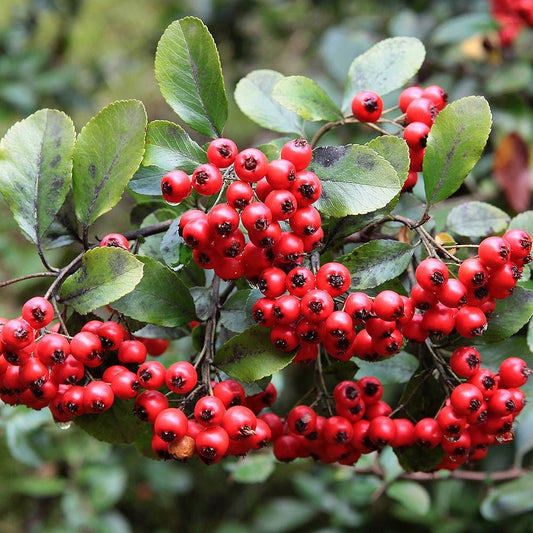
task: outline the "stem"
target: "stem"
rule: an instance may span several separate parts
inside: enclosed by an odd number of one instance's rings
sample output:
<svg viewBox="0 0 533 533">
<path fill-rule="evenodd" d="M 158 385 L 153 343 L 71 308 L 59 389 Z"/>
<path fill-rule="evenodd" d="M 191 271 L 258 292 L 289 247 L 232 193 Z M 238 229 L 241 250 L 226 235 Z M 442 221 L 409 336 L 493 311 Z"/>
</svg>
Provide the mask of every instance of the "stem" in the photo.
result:
<svg viewBox="0 0 533 533">
<path fill-rule="evenodd" d="M 364 123 L 371 128 L 379 132 L 384 135 L 391 135 L 391 133 L 381 128 L 374 123 L 368 122 Z"/>
<path fill-rule="evenodd" d="M 134 230 L 129 231 L 123 233 L 124 237 L 129 240 L 134 240 L 141 236 L 145 237 L 153 235 L 167 231 L 174 220 L 175 219 L 170 219 L 148 226 Z"/>
<path fill-rule="evenodd" d="M 50 265 L 47 260 L 42 249 L 41 243 L 38 239 L 37 246 L 37 248 L 38 254 L 44 267 L 49 271 L 52 272 L 58 272 L 58 269 Z"/>
<path fill-rule="evenodd" d="M 321 359 L 322 351 L 323 350 L 319 349 L 319 353 L 316 361 L 316 365 L 315 369 L 316 373 L 316 376 L 321 394 L 325 400 L 326 408 L 330 417 L 334 414 L 330 404 L 329 399 L 329 395 L 324 379 Z"/>
<path fill-rule="evenodd" d="M 60 271 L 58 275 L 54 281 L 50 286 L 44 296 L 44 298 L 49 300 L 54 297 L 56 293 L 58 288 L 64 280 L 78 264 L 81 260 L 85 252 L 85 250 L 77 256 L 66 266 Z"/>
<path fill-rule="evenodd" d="M 450 378 L 445 369 L 443 362 L 441 358 L 434 350 L 429 339 L 426 339 L 425 343 L 428 350 L 432 357 L 433 362 L 435 367 L 439 373 L 441 380 L 449 398 L 453 389 L 450 384 Z"/>
<path fill-rule="evenodd" d="M 322 136 L 329 131 L 337 127 L 349 123 L 356 122 L 358 121 L 349 121 L 346 117 L 337 121 L 327 123 L 320 128 L 315 134 L 312 139 L 310 143 L 311 148 L 314 148 Z"/>
<path fill-rule="evenodd" d="M 29 274 L 8 280 L 0 283 L 0 288 L 13 284 L 30 279 L 42 277 L 56 277 L 58 273 L 52 272 L 41 272 L 39 273 Z"/>
</svg>

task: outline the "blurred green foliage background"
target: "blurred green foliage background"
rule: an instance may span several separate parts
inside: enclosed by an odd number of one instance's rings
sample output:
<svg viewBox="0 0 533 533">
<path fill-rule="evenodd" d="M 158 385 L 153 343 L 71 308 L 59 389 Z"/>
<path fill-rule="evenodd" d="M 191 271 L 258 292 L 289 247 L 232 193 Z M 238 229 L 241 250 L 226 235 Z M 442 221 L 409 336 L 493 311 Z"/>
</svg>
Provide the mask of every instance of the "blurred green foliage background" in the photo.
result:
<svg viewBox="0 0 533 533">
<path fill-rule="evenodd" d="M 429 54 L 417 81 L 423 85 L 439 83 L 449 91 L 451 100 L 470 94 L 486 95 L 494 114 L 494 127 L 488 150 L 461 192 L 494 203 L 514 215 L 518 207 L 510 194 L 515 174 L 526 175 L 518 194 L 526 199 L 520 210 L 530 208 L 529 156 L 533 142 L 533 31 L 526 28 L 512 46 L 501 50 L 487 1 L 443 0 L 150 0 L 1 0 L 0 5 L 0 138 L 14 122 L 45 106 L 60 109 L 71 115 L 78 131 L 100 108 L 117 99 L 138 98 L 144 102 L 150 119 L 177 120 L 160 95 L 152 70 L 157 41 L 170 21 L 192 14 L 206 22 L 218 46 L 231 105 L 226 133 L 241 146 L 252 146 L 272 138 L 272 134 L 260 130 L 241 113 L 230 97 L 238 80 L 254 69 L 265 68 L 312 77 L 333 94 L 341 92 L 348 67 L 355 56 L 386 36 L 415 36 L 423 41 Z M 275 464 L 270 454 L 211 466 L 160 463 L 140 456 L 135 449 L 100 443 L 74 427 L 66 431 L 53 425 L 49 413 L 0 406 L 0 532 L 170 532 L 181 531 L 222 533 L 304 531 L 331 533 L 374 529 L 448 532 L 533 531 L 529 510 L 533 499 L 531 474 L 502 488 L 490 484 L 451 479 L 430 482 L 411 480 L 395 481 L 400 473 L 394 454 L 384 454 L 380 462 L 386 478 L 374 475 L 370 457 L 367 475 L 355 474 L 351 468 L 331 468 L 303 460 L 287 466 Z M 5 203 L 0 220 L 0 281 L 42 269 L 35 250 L 20 235 Z M 526 431 L 520 443 L 492 450 L 484 470 L 503 470 L 531 455 L 532 431 Z M 1 289 L 0 316 L 16 316 L 24 299 L 42 292 L 44 286 L 35 280 Z M 101 222 L 108 232 L 129 229 L 128 218 L 116 210 Z M 368 134 L 355 128 L 326 137 L 328 142 L 357 142 Z M 504 168 L 502 181 L 495 180 L 493 167 Z M 60 263 L 62 251 L 56 249 L 49 259 Z M 530 416 L 521 425 L 533 425 Z"/>
</svg>

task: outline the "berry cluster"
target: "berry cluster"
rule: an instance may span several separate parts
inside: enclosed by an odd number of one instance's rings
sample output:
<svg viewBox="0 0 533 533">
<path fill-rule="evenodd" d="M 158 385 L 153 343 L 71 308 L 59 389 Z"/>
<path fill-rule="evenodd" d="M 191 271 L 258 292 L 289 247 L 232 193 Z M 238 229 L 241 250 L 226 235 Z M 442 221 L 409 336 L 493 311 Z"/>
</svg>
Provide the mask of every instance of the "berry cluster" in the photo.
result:
<svg viewBox="0 0 533 533">
<path fill-rule="evenodd" d="M 474 347 L 459 347 L 452 353 L 449 363 L 451 369 L 459 379 L 464 380 L 453 389 L 434 419 L 428 419 L 426 426 L 427 436 L 424 446 L 432 448 L 440 444 L 445 454 L 438 468 L 455 469 L 465 462 L 479 460 L 486 456 L 489 446 L 513 440 L 513 422 L 524 406 L 526 402 L 524 392 L 519 388 L 526 383 L 531 372 L 524 361 L 517 357 L 506 358 L 501 364 L 497 374 L 481 366 L 481 358 L 479 353 Z"/>
<path fill-rule="evenodd" d="M 480 243 L 477 256 L 466 259 L 458 267 L 457 278 L 451 277 L 448 266 L 437 258 L 427 258 L 420 263 L 415 272 L 417 283 L 411 288 L 410 299 L 416 312 L 411 315 L 411 319 L 402 324 L 401 331 L 406 339 L 417 342 L 422 342 L 430 335 L 438 338 L 449 334 L 455 329 L 462 337 L 469 338 L 480 335 L 484 332 L 487 326 L 487 317 L 495 310 L 496 300 L 507 298 L 512 292 L 521 276 L 524 265 L 531 261 L 530 253 L 532 245 L 531 235 L 521 229 L 513 229 L 506 232 L 502 237 L 494 236 L 486 238 Z"/>
<path fill-rule="evenodd" d="M 164 176 L 161 183 L 161 190 L 166 201 L 173 204 L 181 202 L 194 190 L 202 195 L 209 196 L 221 193 L 224 182 L 228 184 L 226 191 L 226 202 L 216 203 L 207 213 L 198 209 L 188 210 L 180 219 L 179 231 L 185 241 L 193 250 L 193 257 L 197 264 L 205 269 L 213 269 L 218 276 L 226 280 L 239 278 L 245 276 L 250 280 L 255 279 L 263 269 L 272 265 L 287 268 L 303 262 L 303 254 L 311 251 L 320 244 L 323 236 L 320 214 L 312 205 L 321 195 L 320 181 L 314 173 L 306 169 L 312 159 L 312 150 L 306 140 L 298 139 L 286 143 L 281 150 L 281 158 L 270 162 L 259 149 L 250 148 L 239 151 L 232 139 L 218 138 L 211 142 L 207 150 L 208 163 L 199 166 L 190 177 L 183 171 L 173 170 Z M 223 175 L 220 169 L 226 169 Z"/>
<path fill-rule="evenodd" d="M 410 164 L 408 177 L 401 191 L 410 191 L 417 182 L 418 172 L 422 170 L 423 161 L 428 134 L 439 112 L 446 106 L 448 95 L 440 86 L 433 85 L 425 88 L 417 86 L 411 86 L 402 91 L 399 97 L 398 104 L 403 114 L 405 126 L 403 133 L 403 137 L 409 148 Z M 382 98 L 377 93 L 370 91 L 362 91 L 354 96 L 351 103 L 352 112 L 355 119 L 361 122 L 375 122 L 380 119 L 383 108 Z"/>
<path fill-rule="evenodd" d="M 491 0 L 491 10 L 494 18 L 500 26 L 498 30 L 500 41 L 502 46 L 507 46 L 511 45 L 526 26 L 533 27 L 533 0 Z"/>
</svg>

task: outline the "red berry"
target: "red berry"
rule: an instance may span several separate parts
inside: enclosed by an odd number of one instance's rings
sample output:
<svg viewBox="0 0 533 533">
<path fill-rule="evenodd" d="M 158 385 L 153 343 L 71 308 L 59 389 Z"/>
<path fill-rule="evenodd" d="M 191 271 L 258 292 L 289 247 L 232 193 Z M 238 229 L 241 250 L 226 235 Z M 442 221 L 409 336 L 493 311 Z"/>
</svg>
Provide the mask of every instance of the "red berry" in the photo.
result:
<svg viewBox="0 0 533 533">
<path fill-rule="evenodd" d="M 112 233 L 104 236 L 100 242 L 100 247 L 118 247 L 123 249 L 129 251 L 130 248 L 128 239 L 124 235 L 117 233 Z"/>
<path fill-rule="evenodd" d="M 420 87 L 416 86 L 410 86 L 402 91 L 399 97 L 399 106 L 402 112 L 405 113 L 409 104 L 414 100 L 421 98 L 424 90 Z"/>
<path fill-rule="evenodd" d="M 243 405 L 245 400 L 245 392 L 243 387 L 235 380 L 228 379 L 217 383 L 213 388 L 213 394 L 222 401 L 226 409 L 236 405 Z"/>
<path fill-rule="evenodd" d="M 168 388 L 172 391 L 181 394 L 185 394 L 193 390 L 197 383 L 198 379 L 196 370 L 192 364 L 186 361 L 179 361 L 169 366 L 166 372 L 165 378 L 165 382 Z"/>
<path fill-rule="evenodd" d="M 266 175 L 266 179 L 273 190 L 274 189 L 288 189 L 295 178 L 296 170 L 295 165 L 290 161 L 286 159 L 278 159 L 271 162 L 268 167 Z"/>
<path fill-rule="evenodd" d="M 433 449 L 441 443 L 443 435 L 438 422 L 432 418 L 423 418 L 415 424 L 414 431 L 414 440 L 417 445 L 423 448 Z"/>
<path fill-rule="evenodd" d="M 381 448 L 394 441 L 397 435 L 397 431 L 395 423 L 387 416 L 375 416 L 370 422 L 367 435 L 373 445 L 377 448 Z"/>
<path fill-rule="evenodd" d="M 516 357 L 511 357 L 506 359 L 501 363 L 499 368 L 500 386 L 506 388 L 515 388 L 525 385 L 531 372 L 526 363 L 523 359 Z"/>
<path fill-rule="evenodd" d="M 137 374 L 140 385 L 144 388 L 150 390 L 156 390 L 162 387 L 165 382 L 166 369 L 162 364 L 157 361 L 148 361 L 142 364 L 141 364 L 137 371 Z"/>
<path fill-rule="evenodd" d="M 406 120 L 407 124 L 415 122 L 421 122 L 431 127 L 434 122 L 438 112 L 437 108 L 430 99 L 424 97 L 413 100 L 406 109 Z"/>
<path fill-rule="evenodd" d="M 229 205 L 236 209 L 241 210 L 245 207 L 251 202 L 254 193 L 252 187 L 247 183 L 240 181 L 236 181 L 231 183 L 228 187 L 226 191 L 226 198 Z"/>
<path fill-rule="evenodd" d="M 464 346 L 456 349 L 452 354 L 450 360 L 450 366 L 453 372 L 455 372 L 458 376 L 467 378 L 473 376 L 480 369 L 481 359 L 479 352 L 475 348 Z"/>
<path fill-rule="evenodd" d="M 83 397 L 84 409 L 86 413 L 91 413 L 96 414 L 101 413 L 107 410 L 112 406 L 114 399 L 114 395 L 110 385 L 102 381 L 96 380 L 87 384 Z"/>
<path fill-rule="evenodd" d="M 137 340 L 128 340 L 122 342 L 119 347 L 118 352 L 118 359 L 120 363 L 125 364 L 141 364 L 145 362 L 147 355 L 147 350 L 145 345 L 141 341 Z"/>
<path fill-rule="evenodd" d="M 227 168 L 233 163 L 238 152 L 235 142 L 230 139 L 224 138 L 217 138 L 210 143 L 207 149 L 207 157 L 209 162 L 219 168 Z"/>
<path fill-rule="evenodd" d="M 484 313 L 479 308 L 471 306 L 465 306 L 458 310 L 455 319 L 455 327 L 458 333 L 462 336 L 468 338 L 481 335 L 484 333 L 487 328 L 487 320 Z"/>
<path fill-rule="evenodd" d="M 54 310 L 52 304 L 44 298 L 40 297 L 33 297 L 24 304 L 22 308 L 22 318 L 27 321 L 30 326 L 35 329 L 40 329 L 45 327 L 52 321 L 54 314 Z"/>
<path fill-rule="evenodd" d="M 395 291 L 385 290 L 377 294 L 373 302 L 372 311 L 380 318 L 387 321 L 398 320 L 404 315 L 404 303 L 400 295 L 398 295 Z"/>
<path fill-rule="evenodd" d="M 525 258 L 531 252 L 532 244 L 532 240 L 530 235 L 526 231 L 518 229 L 510 229 L 503 235 L 503 239 L 509 243 L 511 251 L 511 259 L 516 260 Z"/>
<path fill-rule="evenodd" d="M 442 110 L 446 105 L 448 99 L 448 95 L 441 87 L 436 85 L 432 85 L 425 88 L 422 93 L 421 97 L 430 99 L 436 107 L 438 111 Z"/>
<path fill-rule="evenodd" d="M 157 436 L 167 443 L 174 442 L 182 439 L 187 434 L 188 422 L 186 415 L 182 410 L 175 408 L 167 408 L 158 413 L 154 422 L 154 431 Z"/>
<path fill-rule="evenodd" d="M 255 414 L 249 408 L 239 405 L 227 409 L 223 416 L 221 425 L 225 430 L 230 438 L 234 440 L 238 440 L 250 437 L 254 432 L 257 422 Z"/>
<path fill-rule="evenodd" d="M 194 415 L 196 420 L 202 425 L 207 427 L 220 425 L 226 411 L 224 404 L 221 399 L 215 396 L 204 396 L 197 401 L 194 408 Z"/>
<path fill-rule="evenodd" d="M 478 250 L 479 257 L 485 266 L 497 269 L 504 266 L 510 258 L 511 254 L 511 248 L 509 242 L 501 237 L 493 236 L 485 239 L 480 243 Z"/>
<path fill-rule="evenodd" d="M 316 429 L 317 413 L 311 408 L 305 405 L 299 405 L 299 406 L 292 408 L 287 417 L 287 423 L 290 432 L 297 435 L 307 435 Z"/>
<path fill-rule="evenodd" d="M 191 194 L 192 189 L 191 180 L 187 174 L 180 170 L 172 170 L 163 176 L 161 183 L 161 189 L 163 197 L 167 202 L 174 205 L 180 203 Z"/>
<path fill-rule="evenodd" d="M 241 180 L 250 183 L 257 182 L 266 175 L 269 163 L 267 158 L 260 150 L 253 148 L 249 148 L 237 153 L 234 164 L 235 172 Z"/>
<path fill-rule="evenodd" d="M 362 91 L 353 97 L 351 104 L 352 113 L 356 119 L 362 122 L 375 122 L 380 118 L 383 108 L 383 102 L 381 98 L 377 93 L 370 91 Z"/>
<path fill-rule="evenodd" d="M 192 175 L 192 186 L 200 195 L 209 196 L 213 195 L 219 192 L 223 183 L 223 178 L 218 168 L 211 163 L 207 163 L 196 168 Z"/>
<path fill-rule="evenodd" d="M 403 136 L 408 146 L 414 150 L 419 150 L 426 147 L 428 135 L 430 130 L 430 126 L 422 122 L 412 122 L 405 127 L 403 134 Z"/>
<path fill-rule="evenodd" d="M 310 163 L 312 158 L 312 149 L 309 143 L 304 139 L 294 139 L 284 144 L 281 150 L 281 158 L 289 161 L 294 165 L 297 172 L 304 170 Z"/>
<path fill-rule="evenodd" d="M 205 463 L 209 465 L 218 462 L 227 452 L 229 445 L 229 437 L 226 431 L 221 426 L 217 426 L 213 427 L 209 427 L 204 429 L 197 434 L 195 439 L 196 443 L 196 448 L 199 458 Z"/>
<path fill-rule="evenodd" d="M 167 397 L 159 391 L 155 390 L 148 390 L 141 393 L 135 398 L 134 405 L 134 414 L 141 420 L 153 424 L 158 414 L 169 406 Z"/>
<path fill-rule="evenodd" d="M 350 272 L 344 265 L 334 262 L 329 262 L 322 266 L 318 271 L 316 275 L 316 285 L 318 289 L 327 291 L 333 297 L 339 296 L 348 290 L 351 281 Z"/>
<path fill-rule="evenodd" d="M 449 277 L 448 267 L 441 260 L 434 258 L 425 258 L 417 267 L 415 273 L 418 284 L 426 290 L 435 292 L 447 282 Z"/>
</svg>

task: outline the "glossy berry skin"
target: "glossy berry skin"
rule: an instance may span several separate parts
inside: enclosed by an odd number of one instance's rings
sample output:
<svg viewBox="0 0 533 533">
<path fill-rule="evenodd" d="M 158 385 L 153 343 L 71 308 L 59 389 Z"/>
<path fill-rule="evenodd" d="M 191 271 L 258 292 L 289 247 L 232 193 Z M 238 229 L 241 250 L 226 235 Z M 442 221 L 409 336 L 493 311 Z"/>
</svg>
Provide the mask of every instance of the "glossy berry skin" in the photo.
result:
<svg viewBox="0 0 533 533">
<path fill-rule="evenodd" d="M 373 376 L 366 376 L 356 381 L 361 390 L 362 399 L 366 405 L 370 405 L 374 404 L 380 401 L 382 397 L 384 389 L 382 384 L 380 380 Z"/>
<path fill-rule="evenodd" d="M 325 442 L 329 444 L 343 444 L 352 440 L 353 434 L 353 426 L 347 419 L 341 416 L 332 416 L 327 418 L 322 429 L 322 434 Z"/>
<path fill-rule="evenodd" d="M 186 361 L 179 361 L 169 366 L 166 372 L 165 378 L 165 382 L 168 388 L 172 391 L 181 394 L 185 394 L 193 390 L 197 383 L 198 379 L 196 370 L 192 364 Z"/>
<path fill-rule="evenodd" d="M 142 364 L 141 364 L 137 371 L 137 374 L 140 386 L 148 390 L 156 390 L 162 387 L 165 382 L 166 369 L 162 364 L 157 361 L 148 361 Z"/>
<path fill-rule="evenodd" d="M 233 163 L 238 152 L 237 145 L 231 139 L 225 138 L 217 138 L 210 143 L 207 149 L 207 157 L 209 162 L 219 168 L 227 168 Z"/>
<path fill-rule="evenodd" d="M 464 260 L 459 267 L 458 274 L 459 280 L 465 285 L 467 289 L 473 289 L 484 286 L 488 282 L 489 274 L 485 264 L 478 258 L 469 258 Z"/>
<path fill-rule="evenodd" d="M 154 433 L 164 441 L 168 443 L 180 440 L 186 435 L 188 427 L 188 421 L 186 415 L 182 410 L 175 408 L 168 408 L 159 412 L 154 422 Z"/>
<path fill-rule="evenodd" d="M 342 264 L 334 262 L 329 262 L 322 266 L 318 271 L 316 275 L 316 286 L 318 289 L 327 291 L 333 297 L 339 296 L 348 290 L 351 281 L 351 277 L 348 269 Z"/>
<path fill-rule="evenodd" d="M 449 363 L 452 370 L 455 373 L 459 376 L 467 378 L 472 376 L 477 373 L 480 368 L 481 361 L 481 357 L 478 351 L 472 347 L 463 346 L 456 349 L 451 355 Z"/>
<path fill-rule="evenodd" d="M 35 329 L 40 329 L 46 327 L 52 321 L 54 314 L 54 310 L 52 304 L 44 298 L 40 297 L 34 297 L 25 302 L 22 308 L 22 318 L 27 321 L 30 326 Z"/>
<path fill-rule="evenodd" d="M 531 372 L 526 363 L 523 359 L 516 357 L 511 357 L 506 359 L 501 363 L 499 368 L 500 386 L 504 388 L 515 388 L 525 385 Z"/>
<path fill-rule="evenodd" d="M 396 426 L 392 419 L 386 416 L 377 416 L 371 420 L 368 430 L 368 437 L 372 443 L 377 448 L 382 448 L 395 440 L 397 433 Z"/>
<path fill-rule="evenodd" d="M 87 384 L 83 398 L 85 412 L 95 414 L 101 413 L 107 410 L 112 406 L 114 399 L 114 395 L 110 385 L 102 381 L 96 380 Z"/>
<path fill-rule="evenodd" d="M 292 461 L 299 457 L 300 451 L 300 443 L 297 437 L 293 435 L 282 435 L 273 441 L 273 453 L 277 460 L 283 462 L 287 463 Z"/>
<path fill-rule="evenodd" d="M 203 426 L 207 427 L 220 425 L 226 411 L 224 404 L 221 399 L 215 396 L 204 396 L 197 401 L 194 408 L 194 415 L 196 420 Z"/>
<path fill-rule="evenodd" d="M 287 417 L 287 424 L 290 432 L 296 435 L 307 435 L 314 431 L 316 427 L 317 416 L 315 411 L 311 408 L 305 405 L 300 405 L 292 408 Z"/>
<path fill-rule="evenodd" d="M 302 298 L 306 293 L 315 288 L 315 278 L 312 271 L 305 267 L 296 267 L 287 273 L 285 280 L 287 291 L 291 294 L 300 298 Z"/>
<path fill-rule="evenodd" d="M 209 223 L 206 216 L 205 218 L 198 217 L 185 224 L 183 231 L 183 238 L 187 245 L 194 250 L 198 248 L 208 248 L 212 239 Z"/>
<path fill-rule="evenodd" d="M 483 334 L 487 327 L 487 320 L 485 314 L 479 308 L 471 306 L 465 306 L 459 309 L 455 317 L 455 328 L 460 335 L 467 338 L 471 338 Z"/>
<path fill-rule="evenodd" d="M 287 220 L 297 211 L 297 201 L 293 194 L 290 191 L 281 189 L 276 189 L 269 193 L 265 200 L 265 204 L 270 210 L 272 214 L 273 220 Z"/>
<path fill-rule="evenodd" d="M 120 363 L 125 364 L 141 364 L 145 362 L 147 355 L 147 350 L 145 345 L 141 341 L 135 340 L 128 340 L 123 342 L 119 345 L 118 352 L 118 359 Z"/>
<path fill-rule="evenodd" d="M 110 380 L 110 385 L 115 397 L 122 399 L 130 399 L 135 397 L 139 390 L 140 386 L 137 375 L 129 370 L 126 370 L 118 373 Z"/>
<path fill-rule="evenodd" d="M 266 180 L 272 189 L 288 189 L 295 178 L 296 168 L 292 162 L 286 159 L 278 159 L 270 162 L 266 174 Z"/>
<path fill-rule="evenodd" d="M 290 161 L 294 166 L 296 171 L 298 172 L 305 169 L 310 164 L 312 157 L 312 149 L 309 143 L 304 139 L 295 139 L 285 143 L 281 150 L 281 158 Z"/>
<path fill-rule="evenodd" d="M 101 324 L 96 333 L 99 337 L 103 348 L 106 350 L 117 350 L 119 346 L 125 339 L 127 332 L 121 325 L 116 322 L 110 321 L 106 321 Z"/>
<path fill-rule="evenodd" d="M 406 111 L 408 106 L 412 101 L 422 97 L 424 90 L 423 88 L 416 86 L 410 86 L 403 90 L 400 94 L 398 103 L 403 114 Z"/>
<path fill-rule="evenodd" d="M 416 184 L 418 180 L 418 175 L 417 171 L 410 169 L 407 178 L 402 187 L 401 192 L 410 192 Z"/>
<path fill-rule="evenodd" d="M 479 388 L 469 383 L 462 383 L 453 389 L 450 398 L 451 404 L 457 414 L 461 416 L 467 416 L 479 408 L 483 400 L 483 394 Z"/>
<path fill-rule="evenodd" d="M 63 336 L 56 333 L 52 333 L 42 337 L 40 341 L 37 344 L 37 355 L 42 362 L 48 366 L 52 366 L 58 364 L 63 364 L 70 353 L 70 342 Z"/>
<path fill-rule="evenodd" d="M 295 179 L 292 183 L 290 189 L 296 199 L 299 208 L 308 206 L 317 201 L 321 194 L 322 188 L 321 183 L 317 175 L 310 171 L 306 170 L 303 170 L 296 173 Z"/>
<path fill-rule="evenodd" d="M 252 187 L 248 184 L 244 182 L 240 181 L 236 181 L 231 183 L 228 187 L 226 191 L 226 198 L 229 205 L 236 209 L 241 210 L 252 201 L 254 193 Z"/>
<path fill-rule="evenodd" d="M 215 237 L 225 237 L 237 229 L 239 225 L 240 219 L 238 212 L 232 207 L 229 204 L 221 203 L 214 206 L 209 212 L 207 216 L 208 221 L 211 232 Z"/>
<path fill-rule="evenodd" d="M 169 407 L 169 405 L 167 397 L 159 391 L 155 390 L 148 390 L 141 393 L 135 398 L 134 405 L 134 414 L 141 420 L 153 424 L 158 414 L 165 409 Z"/>
<path fill-rule="evenodd" d="M 332 296 L 325 290 L 316 289 L 308 292 L 302 298 L 300 307 L 302 315 L 308 320 L 317 322 L 325 320 L 334 310 L 334 302 Z"/>
<path fill-rule="evenodd" d="M 434 292 L 444 285 L 448 281 L 449 275 L 448 266 L 438 259 L 432 258 L 425 258 L 417 267 L 415 273 L 418 284 L 426 290 Z"/>
<path fill-rule="evenodd" d="M 173 205 L 178 204 L 181 202 L 191 194 L 192 188 L 191 180 L 187 174 L 180 170 L 172 170 L 163 176 L 161 183 L 161 190 L 164 200 Z"/>
<path fill-rule="evenodd" d="M 354 96 L 351 103 L 351 107 L 353 115 L 356 119 L 362 122 L 375 122 L 380 118 L 383 108 L 383 102 L 381 98 L 377 93 L 370 91 L 362 91 Z"/>
<path fill-rule="evenodd" d="M 244 208 L 241 214 L 241 222 L 248 231 L 262 231 L 266 229 L 273 220 L 272 213 L 268 207 L 261 202 L 252 202 Z"/>
<path fill-rule="evenodd" d="M 511 260 L 523 259 L 530 254 L 532 247 L 532 240 L 530 235 L 526 231 L 519 229 L 510 229 L 503 235 L 503 239 L 509 243 L 511 252 Z"/>
<path fill-rule="evenodd" d="M 430 418 L 423 418 L 415 424 L 414 431 L 414 440 L 417 445 L 423 448 L 431 449 L 435 448 L 441 443 L 443 435 L 437 420 Z"/>
<path fill-rule="evenodd" d="M 298 321 L 295 329 L 298 339 L 304 344 L 318 345 L 319 343 L 323 341 L 323 330 L 322 323 L 312 322 L 306 319 L 302 319 Z"/>
<path fill-rule="evenodd" d="M 223 416 L 221 425 L 225 430 L 230 438 L 234 440 L 238 440 L 247 438 L 254 434 L 254 432 L 257 422 L 256 416 L 251 409 L 241 405 L 228 408 Z"/>
<path fill-rule="evenodd" d="M 157 357 L 163 354 L 167 349 L 169 345 L 169 341 L 167 339 L 157 338 L 143 338 L 137 337 L 137 340 L 139 340 L 146 346 L 148 354 L 154 357 Z"/>
<path fill-rule="evenodd" d="M 448 99 L 448 95 L 441 86 L 433 85 L 425 88 L 422 93 L 421 97 L 431 100 L 436 107 L 438 111 L 442 110 L 446 105 Z"/>
<path fill-rule="evenodd" d="M 252 317 L 256 323 L 264 327 L 272 327 L 275 321 L 273 313 L 273 308 L 275 300 L 271 298 L 259 298 L 254 304 L 252 308 Z"/>
<path fill-rule="evenodd" d="M 227 409 L 233 406 L 239 405 L 243 405 L 245 400 L 245 391 L 241 384 L 234 380 L 228 379 L 215 384 L 213 388 L 213 395 L 221 400 L 225 407 Z"/>
<path fill-rule="evenodd" d="M 415 150 L 418 150 L 426 147 L 428 134 L 429 134 L 430 128 L 427 124 L 420 122 L 412 122 L 405 127 L 403 134 L 404 139 L 409 147 Z"/>
<path fill-rule="evenodd" d="M 436 419 L 445 437 L 450 437 L 455 438 L 465 429 L 467 422 L 466 417 L 457 414 L 451 405 L 445 405 L 438 412 Z"/>
<path fill-rule="evenodd" d="M 415 122 L 421 122 L 431 127 L 435 120 L 438 110 L 431 100 L 426 98 L 418 98 L 420 99 L 413 100 L 406 109 L 406 120 L 407 124 Z"/>
<path fill-rule="evenodd" d="M 511 255 L 511 248 L 509 243 L 501 237 L 494 236 L 484 239 L 480 244 L 478 250 L 479 257 L 485 266 L 497 269 L 505 265 Z"/>
<path fill-rule="evenodd" d="M 440 302 L 448 307 L 458 308 L 467 303 L 467 290 L 464 284 L 460 280 L 453 278 L 449 278 L 436 292 L 437 297 Z"/>
<path fill-rule="evenodd" d="M 280 324 L 273 327 L 270 334 L 270 338 L 273 345 L 280 350 L 285 352 L 289 352 L 296 349 L 299 344 L 299 340 L 295 330 L 292 326 Z"/>
<path fill-rule="evenodd" d="M 253 148 L 249 148 L 237 153 L 234 164 L 235 172 L 240 179 L 248 183 L 253 183 L 258 181 L 266 175 L 269 163 L 267 158 L 260 150 Z"/>
<path fill-rule="evenodd" d="M 229 437 L 226 431 L 221 426 L 217 426 L 204 429 L 195 436 L 197 455 L 204 463 L 209 465 L 220 461 L 227 451 L 229 446 Z"/>
<path fill-rule="evenodd" d="M 33 343 L 34 339 L 34 334 L 33 329 L 27 321 L 22 318 L 17 318 L 7 321 L 3 326 L 0 335 L 1 340 L 7 348 L 14 351 L 23 349 Z"/>
<path fill-rule="evenodd" d="M 129 242 L 125 236 L 121 234 L 117 233 L 112 233 L 104 236 L 100 242 L 99 247 L 118 247 L 128 251 L 130 250 Z"/>
<path fill-rule="evenodd" d="M 354 324 L 356 325 L 363 324 L 370 316 L 372 311 L 373 303 L 372 299 L 369 296 L 362 292 L 354 292 L 349 294 L 344 303 L 344 309 L 352 318 Z"/>
<path fill-rule="evenodd" d="M 101 365 L 103 361 L 103 350 L 102 343 L 99 337 L 93 333 L 86 331 L 82 331 L 78 333 L 71 339 L 70 344 L 71 355 L 88 367 L 95 367 Z"/>
<path fill-rule="evenodd" d="M 219 192 L 223 183 L 222 175 L 217 167 L 210 163 L 205 163 L 196 168 L 192 175 L 192 186 L 196 192 L 197 192 L 201 195 L 210 196 Z"/>
<path fill-rule="evenodd" d="M 395 291 L 389 290 L 384 290 L 379 293 L 376 296 L 373 303 L 372 310 L 377 316 L 383 320 L 388 321 L 396 320 L 402 317 L 404 313 L 404 303 L 400 295 L 398 295 Z"/>
<path fill-rule="evenodd" d="M 273 306 L 273 315 L 275 324 L 281 324 L 288 325 L 297 321 L 300 316 L 300 300 L 293 295 L 287 294 L 276 299 Z"/>
</svg>

